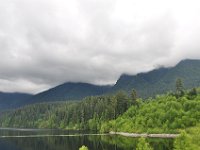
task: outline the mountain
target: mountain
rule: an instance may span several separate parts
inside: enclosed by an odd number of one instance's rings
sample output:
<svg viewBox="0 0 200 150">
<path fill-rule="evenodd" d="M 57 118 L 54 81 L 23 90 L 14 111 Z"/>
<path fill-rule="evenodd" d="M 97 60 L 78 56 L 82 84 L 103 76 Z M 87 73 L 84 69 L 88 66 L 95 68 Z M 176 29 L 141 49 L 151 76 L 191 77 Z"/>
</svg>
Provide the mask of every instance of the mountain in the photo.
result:
<svg viewBox="0 0 200 150">
<path fill-rule="evenodd" d="M 124 90 L 128 92 L 130 92 L 133 88 L 137 91 L 139 96 L 145 98 L 151 96 L 155 96 L 156 94 L 160 94 L 164 93 L 168 91 L 174 91 L 175 89 L 175 83 L 177 78 L 183 79 L 182 80 L 186 89 L 200 86 L 200 60 L 192 60 L 188 59 L 180 62 L 174 67 L 168 68 L 161 68 L 145 73 L 140 73 L 136 75 L 125 75 L 127 74 L 122 75 L 114 86 L 111 91 L 115 92 L 119 90 Z"/>
<path fill-rule="evenodd" d="M 128 75 L 124 74 L 119 78 L 114 86 L 99 86 L 86 83 L 73 83 L 69 82 L 55 87 L 44 92 L 38 94 L 32 97 L 30 101 L 31 103 L 40 102 L 56 101 L 71 100 L 79 100 L 85 97 L 90 96 L 94 96 L 113 93 L 122 90 L 129 92 L 134 88 L 138 92 L 139 96 L 144 98 L 158 94 L 167 93 L 165 92 L 175 90 L 175 83 L 177 78 L 181 78 L 184 83 L 186 89 L 200 86 L 200 60 L 192 60 L 188 59 L 180 62 L 175 66 L 170 68 L 161 68 L 153 70 L 149 72 L 144 73 L 140 73 L 136 75 Z"/>
<path fill-rule="evenodd" d="M 106 94 L 111 94 L 116 92 L 120 90 L 123 90 L 130 93 L 133 88 L 138 92 L 139 97 L 145 98 L 150 96 L 154 96 L 157 94 L 161 94 L 165 93 L 169 91 L 175 91 L 175 83 L 177 78 L 181 78 L 183 82 L 186 89 L 200 86 L 200 60 L 192 60 L 188 59 L 180 62 L 175 66 L 170 68 L 161 68 L 153 70 L 149 72 L 144 73 L 140 73 L 136 75 L 130 75 L 124 74 L 119 78 L 114 86 L 102 86 L 94 85 L 86 83 L 76 83 L 68 82 L 48 90 L 32 96 L 28 94 L 12 93 L 0 93 L 0 109 L 15 108 L 24 105 L 35 103 L 45 102 L 60 101 L 75 100 L 79 100 L 88 96 L 94 96 Z"/>
<path fill-rule="evenodd" d="M 99 86 L 86 83 L 75 83 L 70 82 L 57 86 L 53 88 L 38 94 L 32 97 L 29 101 L 29 103 L 46 102 L 53 101 L 57 101 L 74 100 L 79 100 L 84 98 L 88 96 L 94 96 L 101 95 L 108 92 L 111 88 L 111 86 Z"/>
<path fill-rule="evenodd" d="M 29 98 L 33 96 L 31 94 L 19 93 L 10 93 L 0 92 L 0 110 L 14 108 L 18 107 L 22 105 L 25 105 L 23 104 L 27 102 L 24 102 L 29 99 Z"/>
</svg>

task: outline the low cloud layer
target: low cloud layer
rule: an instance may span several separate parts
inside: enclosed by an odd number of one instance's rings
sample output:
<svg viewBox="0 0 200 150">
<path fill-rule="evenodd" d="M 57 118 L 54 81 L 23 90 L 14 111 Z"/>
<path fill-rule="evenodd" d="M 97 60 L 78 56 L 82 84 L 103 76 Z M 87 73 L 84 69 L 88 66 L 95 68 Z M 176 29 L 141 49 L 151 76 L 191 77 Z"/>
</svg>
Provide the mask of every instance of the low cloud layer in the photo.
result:
<svg viewBox="0 0 200 150">
<path fill-rule="evenodd" d="M 42 91 L 58 84 L 70 81 L 75 82 L 87 82 L 97 84 L 113 84 L 122 73 L 134 74 L 150 70 L 162 65 L 167 66 L 173 66 L 179 61 L 186 58 L 193 58 L 200 59 L 200 20 L 199 16 L 200 12 L 200 2 L 197 0 L 181 0 L 170 0 L 168 1 L 160 0 L 74 0 L 0 0 L 0 80 L 0 91 L 36 93 Z"/>
</svg>

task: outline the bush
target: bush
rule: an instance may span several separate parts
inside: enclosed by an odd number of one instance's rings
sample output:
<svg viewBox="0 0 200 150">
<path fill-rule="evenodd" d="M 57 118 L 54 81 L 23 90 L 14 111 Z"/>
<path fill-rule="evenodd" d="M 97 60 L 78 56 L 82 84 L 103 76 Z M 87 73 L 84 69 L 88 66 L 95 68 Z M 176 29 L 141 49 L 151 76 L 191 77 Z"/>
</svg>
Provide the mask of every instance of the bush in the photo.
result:
<svg viewBox="0 0 200 150">
<path fill-rule="evenodd" d="M 175 139 L 174 146 L 174 150 L 193 150 L 191 144 L 190 138 L 189 137 L 184 130 L 183 132 L 181 132 L 180 136 Z"/>
<path fill-rule="evenodd" d="M 80 150 L 90 150 L 85 146 L 84 145 L 80 148 L 78 149 Z"/>
</svg>

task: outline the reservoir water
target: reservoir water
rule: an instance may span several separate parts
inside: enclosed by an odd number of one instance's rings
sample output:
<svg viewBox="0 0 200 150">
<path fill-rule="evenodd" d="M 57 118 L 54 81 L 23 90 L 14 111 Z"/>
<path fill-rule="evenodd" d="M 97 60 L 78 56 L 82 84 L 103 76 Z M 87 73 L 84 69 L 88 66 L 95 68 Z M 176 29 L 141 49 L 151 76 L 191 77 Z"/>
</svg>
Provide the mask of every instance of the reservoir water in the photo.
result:
<svg viewBox="0 0 200 150">
<path fill-rule="evenodd" d="M 104 134 L 106 135 L 100 135 L 83 131 L 77 131 L 55 130 L 46 130 L 34 129 L 20 129 L 0 128 L 0 150 L 78 150 L 82 145 L 86 145 L 90 150 L 135 150 L 138 140 L 137 138 L 126 137 Z M 156 150 L 171 150 L 173 146 L 173 139 L 157 139 L 148 139 L 148 141 L 152 147 Z"/>
</svg>

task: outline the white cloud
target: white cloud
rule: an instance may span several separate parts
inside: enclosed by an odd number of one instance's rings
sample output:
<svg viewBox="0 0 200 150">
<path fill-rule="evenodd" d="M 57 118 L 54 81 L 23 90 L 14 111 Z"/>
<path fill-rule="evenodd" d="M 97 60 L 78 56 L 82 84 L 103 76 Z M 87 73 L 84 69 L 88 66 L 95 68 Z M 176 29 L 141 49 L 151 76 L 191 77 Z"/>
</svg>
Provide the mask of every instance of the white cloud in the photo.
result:
<svg viewBox="0 0 200 150">
<path fill-rule="evenodd" d="M 197 0 L 171 0 L 167 1 L 161 0 L 78 0 L 71 1 L 67 0 L 0 0 L 0 67 L 0 91 L 14 91 L 35 93 L 48 88 L 67 81 L 82 82 L 86 82 L 98 84 L 107 84 L 114 83 L 122 73 L 134 74 L 143 71 L 150 70 L 160 65 L 170 66 L 185 58 L 200 58 L 200 43 L 199 39 L 200 33 L 200 2 Z"/>
</svg>

